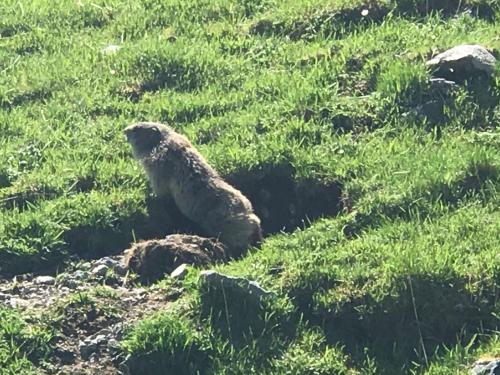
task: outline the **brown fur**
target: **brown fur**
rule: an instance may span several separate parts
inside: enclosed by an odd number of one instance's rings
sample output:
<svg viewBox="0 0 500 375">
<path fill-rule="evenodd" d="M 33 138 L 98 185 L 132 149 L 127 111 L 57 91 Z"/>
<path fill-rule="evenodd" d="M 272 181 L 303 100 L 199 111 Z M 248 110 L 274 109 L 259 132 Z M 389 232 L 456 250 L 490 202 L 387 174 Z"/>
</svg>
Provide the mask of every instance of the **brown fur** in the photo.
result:
<svg viewBox="0 0 500 375">
<path fill-rule="evenodd" d="M 129 126 L 125 131 L 127 138 L 133 148 L 134 156 L 143 164 L 155 195 L 172 198 L 183 215 L 200 225 L 207 235 L 217 238 L 227 246 L 232 256 L 236 257 L 240 255 L 250 246 L 258 244 L 262 238 L 260 220 L 254 213 L 250 201 L 238 190 L 226 183 L 184 136 L 177 133 L 171 128 L 163 124 L 143 122 Z"/>
<path fill-rule="evenodd" d="M 143 241 L 135 244 L 129 249 L 125 251 L 124 261 L 124 265 L 129 269 L 140 275 L 145 280 L 150 281 L 154 281 L 173 271 L 182 264 L 205 266 L 215 262 L 220 262 L 225 260 L 225 250 L 222 244 L 216 240 L 192 235 L 183 235 L 178 234 L 168 236 L 164 239 Z"/>
</svg>

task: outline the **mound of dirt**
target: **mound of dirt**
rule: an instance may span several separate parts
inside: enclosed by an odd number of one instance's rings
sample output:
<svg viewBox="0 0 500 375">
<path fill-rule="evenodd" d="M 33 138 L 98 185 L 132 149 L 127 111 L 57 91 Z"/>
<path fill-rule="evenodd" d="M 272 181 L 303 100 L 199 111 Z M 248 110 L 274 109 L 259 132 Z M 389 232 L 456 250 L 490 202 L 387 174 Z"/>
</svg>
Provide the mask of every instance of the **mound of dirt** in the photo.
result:
<svg viewBox="0 0 500 375">
<path fill-rule="evenodd" d="M 138 242 L 125 252 L 124 262 L 126 267 L 141 276 L 142 279 L 149 282 L 157 280 L 166 274 L 170 273 L 182 264 L 187 264 L 201 266 L 205 266 L 217 262 L 222 262 L 227 259 L 226 250 L 222 243 L 212 238 L 207 238 L 191 235 L 174 234 L 170 235 L 163 239 L 150 240 Z"/>
</svg>

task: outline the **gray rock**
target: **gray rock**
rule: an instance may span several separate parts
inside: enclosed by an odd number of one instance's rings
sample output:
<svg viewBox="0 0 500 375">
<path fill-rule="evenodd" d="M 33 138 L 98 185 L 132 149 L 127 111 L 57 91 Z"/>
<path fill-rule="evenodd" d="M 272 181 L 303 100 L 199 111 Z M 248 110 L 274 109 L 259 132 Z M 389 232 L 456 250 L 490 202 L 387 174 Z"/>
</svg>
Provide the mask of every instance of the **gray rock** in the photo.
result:
<svg viewBox="0 0 500 375">
<path fill-rule="evenodd" d="M 245 290 L 250 295 L 258 299 L 265 297 L 274 296 L 275 294 L 266 290 L 260 286 L 257 282 L 242 278 L 225 275 L 212 270 L 206 270 L 201 272 L 201 276 L 202 280 L 210 286 L 217 287 L 223 286 L 236 289 Z"/>
<path fill-rule="evenodd" d="M 80 284 L 77 280 L 69 278 L 68 278 L 61 282 L 61 284 L 70 289 L 76 289 Z"/>
<path fill-rule="evenodd" d="M 111 258 L 112 257 L 105 257 L 100 259 L 95 262 L 95 265 L 104 265 L 109 268 L 114 270 L 118 275 L 125 275 L 127 271 L 123 264 L 122 263 L 120 258 L 120 260 Z"/>
<path fill-rule="evenodd" d="M 183 263 L 185 264 L 182 264 L 173 271 L 170 276 L 175 279 L 183 280 L 186 276 L 188 273 L 188 271 L 187 264 Z"/>
<path fill-rule="evenodd" d="M 435 70 L 434 76 L 455 81 L 462 81 L 468 78 L 483 74 L 490 75 L 495 71 L 496 60 L 494 56 L 487 50 L 483 47 L 478 45 L 459 45 L 444 52 L 427 61 L 426 65 Z"/>
<path fill-rule="evenodd" d="M 58 278 L 58 283 L 61 287 L 65 287 L 71 289 L 76 289 L 82 283 L 81 279 L 82 279 L 81 275 L 76 275 L 75 276 L 76 272 L 84 272 L 82 271 L 76 271 L 75 273 L 63 273 L 58 275 L 57 280 Z"/>
<path fill-rule="evenodd" d="M 101 277 L 105 276 L 109 268 L 105 265 L 103 264 L 101 264 L 92 269 L 91 273 L 95 276 L 97 276 Z"/>
<path fill-rule="evenodd" d="M 481 360 L 477 361 L 473 364 L 473 368 L 470 370 L 471 375 L 500 375 L 500 359 L 492 359 L 490 360 Z"/>
<path fill-rule="evenodd" d="M 84 271 L 80 270 L 78 270 L 73 273 L 71 278 L 78 281 L 82 281 L 88 279 L 89 277 L 89 272 Z"/>
<path fill-rule="evenodd" d="M 111 268 L 118 262 L 116 261 L 110 257 L 103 257 L 103 258 L 96 260 L 94 263 L 95 266 L 102 265 L 104 265 L 108 267 L 109 268 Z"/>
<path fill-rule="evenodd" d="M 50 276 L 39 276 L 34 279 L 34 283 L 38 285 L 54 285 L 56 280 L 55 279 L 54 277 Z"/>
<path fill-rule="evenodd" d="M 444 105 L 442 101 L 438 100 L 433 100 L 420 105 L 415 110 L 417 117 L 423 117 L 427 118 L 430 122 L 435 124 L 438 123 L 443 123 L 446 119 L 444 111 Z"/>
<path fill-rule="evenodd" d="M 83 359 L 87 359 L 96 352 L 101 344 L 108 340 L 107 339 L 106 335 L 99 333 L 94 335 L 90 336 L 79 342 L 79 348 L 80 354 Z"/>
<path fill-rule="evenodd" d="M 78 267 L 81 271 L 82 270 L 88 271 L 89 270 L 92 268 L 92 264 L 89 262 L 85 262 L 78 265 Z"/>
</svg>

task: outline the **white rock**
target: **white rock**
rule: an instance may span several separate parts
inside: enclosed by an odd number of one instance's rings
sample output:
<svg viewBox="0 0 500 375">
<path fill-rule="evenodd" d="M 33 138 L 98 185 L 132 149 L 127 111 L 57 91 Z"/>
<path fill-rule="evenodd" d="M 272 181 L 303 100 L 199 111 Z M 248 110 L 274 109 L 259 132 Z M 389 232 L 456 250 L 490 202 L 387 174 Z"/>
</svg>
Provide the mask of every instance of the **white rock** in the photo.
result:
<svg viewBox="0 0 500 375">
<path fill-rule="evenodd" d="M 51 276 L 39 276 L 34 279 L 34 283 L 38 285 L 54 285 L 55 283 L 55 278 Z"/>
<path fill-rule="evenodd" d="M 182 264 L 176 268 L 170 275 L 173 278 L 181 280 L 184 279 L 188 272 L 187 264 Z"/>
<path fill-rule="evenodd" d="M 473 365 L 473 367 L 470 371 L 471 375 L 494 375 L 500 373 L 500 358 L 494 358 L 481 360 L 476 361 Z"/>
<path fill-rule="evenodd" d="M 101 53 L 106 54 L 113 54 L 118 52 L 121 48 L 121 46 L 115 45 L 108 45 L 108 46 L 102 49 L 101 48 Z"/>
</svg>

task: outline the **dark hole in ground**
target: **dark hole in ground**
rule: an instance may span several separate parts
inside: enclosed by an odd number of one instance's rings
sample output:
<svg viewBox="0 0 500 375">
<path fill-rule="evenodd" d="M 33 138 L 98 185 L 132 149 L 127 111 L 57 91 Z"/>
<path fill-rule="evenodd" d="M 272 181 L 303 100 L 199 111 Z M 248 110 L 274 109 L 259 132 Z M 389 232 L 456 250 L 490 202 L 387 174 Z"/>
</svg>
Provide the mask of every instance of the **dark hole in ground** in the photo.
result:
<svg viewBox="0 0 500 375">
<path fill-rule="evenodd" d="M 305 226 L 319 217 L 336 215 L 342 208 L 341 199 L 342 185 L 338 182 L 323 182 L 312 179 L 297 180 L 294 178 L 295 170 L 291 165 L 278 165 L 276 166 L 266 166 L 260 169 L 237 172 L 226 177 L 226 180 L 240 190 L 248 197 L 261 221 L 264 234 L 271 234 L 281 231 L 291 232 L 297 228 Z"/>
</svg>

